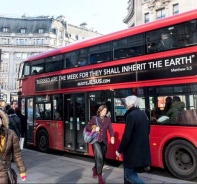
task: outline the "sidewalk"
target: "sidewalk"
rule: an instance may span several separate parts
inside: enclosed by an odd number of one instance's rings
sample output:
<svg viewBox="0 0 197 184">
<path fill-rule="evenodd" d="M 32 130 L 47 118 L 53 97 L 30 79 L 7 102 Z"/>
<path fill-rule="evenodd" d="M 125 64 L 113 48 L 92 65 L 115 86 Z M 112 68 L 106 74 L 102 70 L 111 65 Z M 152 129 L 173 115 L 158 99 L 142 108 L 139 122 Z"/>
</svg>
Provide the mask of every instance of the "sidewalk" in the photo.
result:
<svg viewBox="0 0 197 184">
<path fill-rule="evenodd" d="M 55 184 L 62 183 L 67 183 L 72 184 L 77 183 L 86 184 L 84 183 L 91 184 L 98 183 L 97 179 L 92 179 L 92 171 L 93 163 L 87 161 L 81 160 L 55 155 L 43 153 L 27 149 L 23 149 L 22 152 L 24 162 L 27 168 L 27 180 L 24 182 L 22 182 L 19 176 L 19 183 L 57 183 Z M 103 177 L 105 180 L 106 184 L 123 184 L 123 169 L 105 165 L 103 172 Z M 171 184 L 175 183 L 184 184 L 195 183 L 191 182 L 159 176 L 148 173 L 143 173 L 139 175 L 145 183 L 166 184 Z M 16 169 L 15 164 L 12 164 L 13 168 Z"/>
</svg>

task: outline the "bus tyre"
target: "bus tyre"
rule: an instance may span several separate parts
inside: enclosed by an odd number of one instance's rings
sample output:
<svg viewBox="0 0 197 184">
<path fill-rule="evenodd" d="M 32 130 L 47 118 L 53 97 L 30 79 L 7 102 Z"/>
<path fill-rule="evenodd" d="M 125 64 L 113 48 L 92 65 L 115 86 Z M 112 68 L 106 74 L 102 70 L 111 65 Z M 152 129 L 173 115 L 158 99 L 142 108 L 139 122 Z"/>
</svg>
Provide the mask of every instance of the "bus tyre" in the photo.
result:
<svg viewBox="0 0 197 184">
<path fill-rule="evenodd" d="M 49 149 L 49 138 L 48 134 L 46 130 L 43 129 L 39 131 L 37 135 L 37 141 L 36 139 L 37 144 L 37 148 L 41 151 L 43 152 L 47 152 Z"/>
<path fill-rule="evenodd" d="M 165 163 L 170 172 L 176 177 L 185 180 L 191 180 L 197 177 L 197 149 L 190 143 L 184 140 L 176 140 L 172 142 L 166 147 L 165 154 Z"/>
</svg>

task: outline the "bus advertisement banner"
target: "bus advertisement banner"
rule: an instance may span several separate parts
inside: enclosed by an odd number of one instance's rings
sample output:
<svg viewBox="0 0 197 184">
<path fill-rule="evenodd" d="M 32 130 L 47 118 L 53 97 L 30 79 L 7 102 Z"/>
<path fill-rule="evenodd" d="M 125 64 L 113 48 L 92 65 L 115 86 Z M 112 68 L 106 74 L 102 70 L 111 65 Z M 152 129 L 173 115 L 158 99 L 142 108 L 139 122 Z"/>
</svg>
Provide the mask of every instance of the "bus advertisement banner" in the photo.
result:
<svg viewBox="0 0 197 184">
<path fill-rule="evenodd" d="M 92 86 L 93 85 L 109 84 L 140 81 L 161 79 L 170 78 L 181 77 L 192 76 L 196 75 L 197 67 L 196 53 L 191 53 L 189 54 L 179 55 L 171 57 L 167 57 L 159 59 L 143 61 L 141 62 L 135 62 L 124 64 L 108 67 L 100 68 L 73 73 L 69 73 L 47 77 L 39 78 L 35 78 L 35 91 L 43 91 L 60 89 L 76 87 Z"/>
</svg>

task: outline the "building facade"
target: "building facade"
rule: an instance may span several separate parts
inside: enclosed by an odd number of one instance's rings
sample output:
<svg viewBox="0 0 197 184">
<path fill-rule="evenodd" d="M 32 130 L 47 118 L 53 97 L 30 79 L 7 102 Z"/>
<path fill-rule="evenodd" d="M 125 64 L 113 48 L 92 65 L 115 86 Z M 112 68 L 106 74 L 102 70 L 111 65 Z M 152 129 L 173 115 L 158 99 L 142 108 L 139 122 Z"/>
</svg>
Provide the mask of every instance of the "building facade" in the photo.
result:
<svg viewBox="0 0 197 184">
<path fill-rule="evenodd" d="M 127 7 L 128 12 L 127 16 L 124 18 L 123 22 L 128 25 L 128 27 L 136 26 L 142 24 L 156 20 L 160 19 L 177 14 L 192 10 L 197 8 L 197 1 L 195 0 L 129 0 L 128 3 L 128 9 Z"/>
<path fill-rule="evenodd" d="M 81 24 L 81 26 L 75 26 L 66 22 L 64 16 L 60 16 L 56 18 L 46 16 L 32 17 L 27 17 L 23 16 L 19 18 L 2 16 L 0 14 L 0 49 L 1 53 L 0 72 L 0 87 L 1 99 L 3 98 L 6 102 L 10 102 L 11 100 L 15 100 L 18 87 L 17 75 L 19 70 L 20 63 L 30 56 L 50 50 L 60 47 L 64 46 L 73 42 L 86 38 L 102 35 L 92 30 L 88 30 L 85 23 Z"/>
</svg>

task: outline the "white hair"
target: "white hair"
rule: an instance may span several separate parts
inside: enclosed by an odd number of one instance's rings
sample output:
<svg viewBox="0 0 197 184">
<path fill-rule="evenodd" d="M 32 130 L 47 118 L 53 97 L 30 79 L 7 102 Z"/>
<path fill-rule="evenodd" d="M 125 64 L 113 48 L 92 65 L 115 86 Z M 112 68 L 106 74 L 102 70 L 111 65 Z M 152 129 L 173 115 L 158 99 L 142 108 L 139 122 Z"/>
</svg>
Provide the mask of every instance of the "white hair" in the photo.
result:
<svg viewBox="0 0 197 184">
<path fill-rule="evenodd" d="M 132 107 L 132 106 L 137 107 L 139 107 L 139 101 L 137 97 L 133 95 L 131 96 L 129 96 L 125 98 L 125 102 L 127 106 Z"/>
</svg>

